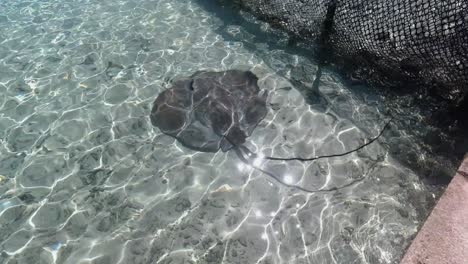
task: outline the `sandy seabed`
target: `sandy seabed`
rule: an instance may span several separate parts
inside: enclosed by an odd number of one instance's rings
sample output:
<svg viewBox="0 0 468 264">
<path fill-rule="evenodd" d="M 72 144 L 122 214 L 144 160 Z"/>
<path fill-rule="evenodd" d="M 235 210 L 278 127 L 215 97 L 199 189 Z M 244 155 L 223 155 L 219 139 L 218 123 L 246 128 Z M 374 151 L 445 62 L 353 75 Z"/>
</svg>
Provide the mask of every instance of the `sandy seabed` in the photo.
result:
<svg viewBox="0 0 468 264">
<path fill-rule="evenodd" d="M 170 0 L 115 1 L 99 0 L 14 1 L 0 2 L 0 186 L 0 263 L 282 263 L 394 263 L 399 260 L 433 202 L 434 195 L 419 179 L 417 175 L 394 160 L 385 147 L 377 142 L 361 151 L 344 157 L 305 163 L 258 160 L 259 167 L 273 172 L 287 182 L 311 189 L 328 189 L 356 182 L 336 191 L 310 194 L 282 186 L 267 176 L 242 163 L 233 152 L 203 153 L 189 150 L 151 126 L 149 115 L 152 103 L 158 93 L 169 86 L 172 79 L 201 70 L 251 69 L 259 78 L 259 86 L 269 91 L 267 115 L 245 145 L 255 152 L 278 156 L 311 156 L 338 153 L 352 149 L 378 134 L 387 119 L 378 106 L 381 97 L 361 94 L 346 87 L 334 73 L 324 72 L 320 89 L 329 106 L 316 108 L 306 103 L 303 93 L 290 80 L 303 70 L 314 72 L 318 67 L 306 58 L 264 45 L 246 45 L 252 36 L 239 25 L 228 25 L 194 1 Z"/>
</svg>

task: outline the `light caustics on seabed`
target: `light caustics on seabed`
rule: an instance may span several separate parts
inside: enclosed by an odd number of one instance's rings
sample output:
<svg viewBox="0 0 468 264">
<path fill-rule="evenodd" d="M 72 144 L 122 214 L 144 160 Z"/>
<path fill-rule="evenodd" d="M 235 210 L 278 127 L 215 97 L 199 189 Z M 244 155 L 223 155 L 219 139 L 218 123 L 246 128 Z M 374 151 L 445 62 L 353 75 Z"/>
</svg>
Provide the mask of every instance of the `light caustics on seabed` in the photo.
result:
<svg viewBox="0 0 468 264">
<path fill-rule="evenodd" d="M 269 44 L 252 42 L 255 37 L 239 25 L 221 19 L 195 1 L 153 0 L 131 1 L 86 0 L 20 1 L 0 2 L 0 171 L 0 252 L 0 263 L 26 263 L 32 259 L 46 263 L 77 263 L 84 262 L 141 263 L 195 262 L 202 263 L 311 263 L 319 258 L 325 263 L 393 263 L 419 227 L 420 216 L 426 213 L 432 198 L 427 188 L 412 171 L 397 163 L 377 141 L 357 153 L 334 159 L 317 160 L 313 163 L 266 161 L 258 156 L 252 164 L 281 176 L 283 180 L 310 189 L 331 188 L 368 175 L 363 181 L 337 192 L 309 194 L 275 184 L 272 179 L 244 164 L 241 172 L 238 168 L 240 161 L 234 152 L 203 153 L 189 150 L 152 126 L 148 117 L 154 100 L 172 79 L 201 70 L 220 71 L 231 69 L 250 70 L 259 77 L 259 87 L 269 91 L 267 114 L 244 145 L 253 152 L 276 157 L 311 157 L 350 150 L 379 133 L 384 115 L 377 108 L 379 96 L 373 97 L 376 103 L 371 105 L 342 83 L 333 72 L 323 71 L 320 90 L 331 104 L 328 111 L 319 111 L 306 103 L 302 94 L 291 81 L 293 73 L 307 69 L 316 70 L 316 65 L 303 56 L 283 50 L 269 48 Z M 269 30 L 268 25 L 260 25 L 261 29 Z"/>
</svg>

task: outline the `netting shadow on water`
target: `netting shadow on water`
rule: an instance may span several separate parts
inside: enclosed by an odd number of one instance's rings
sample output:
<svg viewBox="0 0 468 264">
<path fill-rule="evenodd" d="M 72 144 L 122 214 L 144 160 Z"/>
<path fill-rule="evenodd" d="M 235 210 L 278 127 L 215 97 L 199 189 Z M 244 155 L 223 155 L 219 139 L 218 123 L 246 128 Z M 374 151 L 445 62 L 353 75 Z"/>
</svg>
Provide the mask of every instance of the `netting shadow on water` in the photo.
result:
<svg viewBox="0 0 468 264">
<path fill-rule="evenodd" d="M 444 1 L 429 0 L 423 1 L 398 0 L 388 1 L 356 0 L 311 0 L 307 1 L 295 0 L 247 0 L 227 1 L 222 2 L 235 2 L 261 19 L 286 30 L 296 37 L 319 45 L 325 45 L 331 50 L 330 59 L 352 75 L 371 83 L 413 91 L 423 94 L 429 93 L 456 104 L 460 103 L 467 93 L 468 75 L 468 2 L 456 0 Z"/>
</svg>

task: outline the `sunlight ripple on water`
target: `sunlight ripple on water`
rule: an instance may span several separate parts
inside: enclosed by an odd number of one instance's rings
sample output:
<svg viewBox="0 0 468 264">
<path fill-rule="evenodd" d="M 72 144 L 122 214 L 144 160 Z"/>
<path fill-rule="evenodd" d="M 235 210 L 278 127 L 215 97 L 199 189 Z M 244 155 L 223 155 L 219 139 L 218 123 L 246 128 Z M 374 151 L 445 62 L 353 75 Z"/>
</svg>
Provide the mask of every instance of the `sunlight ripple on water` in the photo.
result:
<svg viewBox="0 0 468 264">
<path fill-rule="evenodd" d="M 270 48 L 268 43 L 253 42 L 256 35 L 237 24 L 222 20 L 205 8 L 206 1 L 184 0 L 77 0 L 25 1 L 0 1 L 0 175 L 0 263 L 313 263 L 318 258 L 324 263 L 395 263 L 415 233 L 433 200 L 432 195 L 413 172 L 397 163 L 378 142 L 357 153 L 344 157 L 307 163 L 268 161 L 259 156 L 253 164 L 283 177 L 285 182 L 297 184 L 309 189 L 331 189 L 367 175 L 365 179 L 339 191 L 309 194 L 282 186 L 260 172 L 242 163 L 233 152 L 199 153 L 185 148 L 153 127 L 148 118 L 153 100 L 174 78 L 190 75 L 199 70 L 249 69 L 258 76 L 260 88 L 271 92 L 267 101 L 269 112 L 248 140 L 246 147 L 262 155 L 308 157 L 341 152 L 354 148 L 377 133 L 385 119 L 376 106 L 368 105 L 364 98 L 344 85 L 334 73 L 324 71 L 320 89 L 332 108 L 319 109 L 308 105 L 294 79 L 302 72 L 304 78 L 317 69 L 316 65 L 305 57 L 283 50 Z M 259 28 L 268 30 L 268 26 L 262 24 Z"/>
</svg>

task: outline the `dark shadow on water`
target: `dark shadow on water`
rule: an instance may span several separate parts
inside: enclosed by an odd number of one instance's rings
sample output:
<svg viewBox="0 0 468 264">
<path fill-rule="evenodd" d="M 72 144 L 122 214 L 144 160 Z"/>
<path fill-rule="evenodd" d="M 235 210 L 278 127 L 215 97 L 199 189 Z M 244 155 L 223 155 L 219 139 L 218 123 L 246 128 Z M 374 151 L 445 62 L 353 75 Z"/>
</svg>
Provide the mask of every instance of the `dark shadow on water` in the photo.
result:
<svg viewBox="0 0 468 264">
<path fill-rule="evenodd" d="M 227 41 L 243 42 L 245 48 L 251 51 L 258 51 L 258 44 L 267 44 L 270 49 L 279 49 L 299 55 L 309 57 L 313 54 L 313 46 L 304 47 L 298 46 L 295 38 L 281 31 L 273 29 L 270 31 L 265 31 L 261 29 L 261 25 L 255 22 L 253 17 L 249 17 L 248 19 L 240 14 L 238 6 L 232 3 L 228 3 L 220 4 L 221 1 L 213 0 L 195 0 L 199 5 L 207 11 L 219 18 L 223 21 L 223 25 L 219 27 L 216 33 L 222 36 Z M 244 39 L 234 37 L 230 34 L 228 34 L 226 29 L 230 26 L 240 26 L 254 37 L 248 41 Z"/>
</svg>

